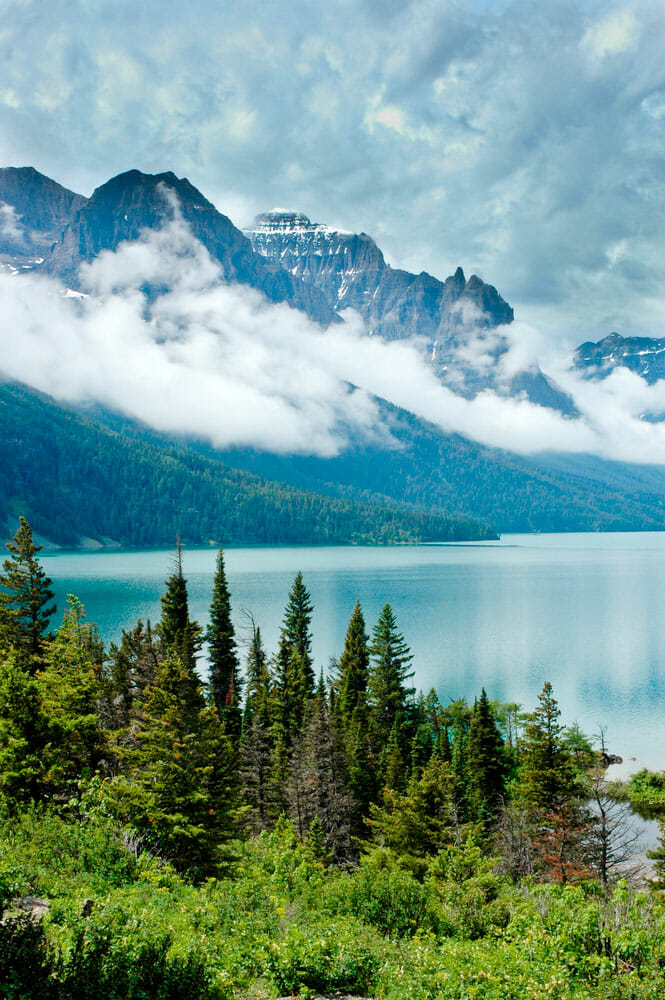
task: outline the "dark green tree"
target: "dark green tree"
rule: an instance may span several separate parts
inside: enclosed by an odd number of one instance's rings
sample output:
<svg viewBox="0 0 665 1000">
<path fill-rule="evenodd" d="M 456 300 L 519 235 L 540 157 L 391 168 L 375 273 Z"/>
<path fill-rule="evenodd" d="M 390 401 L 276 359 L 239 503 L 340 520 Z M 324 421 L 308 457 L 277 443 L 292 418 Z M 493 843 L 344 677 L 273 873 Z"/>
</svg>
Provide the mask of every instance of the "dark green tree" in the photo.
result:
<svg viewBox="0 0 665 1000">
<path fill-rule="evenodd" d="M 411 714 L 414 689 L 406 686 L 406 681 L 413 676 L 409 666 L 413 658 L 403 637 L 399 631 L 391 606 L 386 603 L 375 626 L 369 651 L 371 657 L 368 684 L 369 725 L 376 756 L 383 758 L 383 765 L 380 769 L 380 781 L 385 780 L 385 752 L 394 728 L 396 733 L 397 745 L 404 761 L 408 758 L 408 751 L 411 735 L 406 724 Z"/>
<path fill-rule="evenodd" d="M 343 651 L 338 664 L 338 675 L 336 683 L 336 707 L 344 730 L 348 730 L 356 707 L 367 690 L 369 665 L 368 638 L 365 628 L 365 622 L 360 603 L 356 601 L 347 629 Z"/>
<path fill-rule="evenodd" d="M 225 725 L 228 733 L 236 738 L 240 735 L 241 725 L 241 711 L 240 707 L 241 685 L 234 629 L 231 617 L 230 595 L 226 580 L 223 553 L 221 547 L 218 552 L 210 612 L 210 622 L 204 635 L 208 645 L 209 669 L 209 688 L 211 697 L 221 720 Z"/>
<path fill-rule="evenodd" d="M 45 761 L 44 750 L 49 740 L 47 721 L 42 712 L 37 680 L 16 663 L 16 655 L 14 651 L 0 658 L 0 796 L 12 810 L 29 800 L 37 801 L 44 796 Z"/>
<path fill-rule="evenodd" d="M 284 745 L 288 749 L 302 728 L 307 702 L 314 690 L 314 675 L 312 666 L 310 625 L 313 608 L 309 593 L 303 582 L 302 572 L 297 572 L 285 610 L 276 662 L 275 694 L 276 720 L 281 726 Z"/>
<path fill-rule="evenodd" d="M 483 687 L 480 699 L 476 700 L 472 710 L 467 739 L 467 772 L 468 776 L 466 796 L 470 818 L 488 826 L 498 813 L 505 790 L 506 763 L 503 739 L 498 729 L 494 713 Z"/>
<path fill-rule="evenodd" d="M 427 865 L 425 859 L 455 841 L 459 835 L 455 796 L 455 780 L 448 764 L 433 756 L 421 775 L 411 777 L 403 794 L 386 788 L 381 806 L 373 804 L 370 809 L 370 824 L 375 842 L 388 848 L 417 873 L 422 873 Z"/>
<path fill-rule="evenodd" d="M 519 786 L 520 797 L 531 806 L 544 811 L 556 810 L 573 794 L 576 777 L 570 754 L 563 741 L 564 727 L 559 723 L 560 711 L 550 683 L 546 682 L 538 699 L 538 705 L 526 726 L 520 749 Z"/>
<path fill-rule="evenodd" d="M 195 675 L 172 650 L 160 664 L 155 683 L 148 689 L 134 747 L 127 752 L 127 771 L 114 784 L 114 797 L 118 813 L 137 828 L 155 848 L 182 870 L 187 870 L 197 878 L 217 873 L 228 857 L 228 842 L 234 833 L 238 807 L 235 756 L 214 707 L 206 705 L 202 689 Z"/>
<path fill-rule="evenodd" d="M 0 639 L 5 645 L 13 647 L 16 651 L 19 663 L 33 673 L 39 667 L 51 618 L 55 612 L 54 595 L 51 586 L 52 581 L 47 577 L 36 557 L 43 547 L 34 544 L 32 531 L 25 518 L 19 517 L 19 529 L 6 547 L 10 554 L 3 564 L 4 571 L 0 576 Z"/>
<path fill-rule="evenodd" d="M 188 669 L 194 670 L 196 663 L 196 657 L 201 645 L 201 627 L 189 618 L 187 587 L 183 572 L 181 543 L 179 536 L 177 540 L 175 563 L 173 571 L 166 580 L 166 590 L 161 600 L 162 612 L 159 628 L 159 635 L 165 647 L 178 655 Z"/>
</svg>

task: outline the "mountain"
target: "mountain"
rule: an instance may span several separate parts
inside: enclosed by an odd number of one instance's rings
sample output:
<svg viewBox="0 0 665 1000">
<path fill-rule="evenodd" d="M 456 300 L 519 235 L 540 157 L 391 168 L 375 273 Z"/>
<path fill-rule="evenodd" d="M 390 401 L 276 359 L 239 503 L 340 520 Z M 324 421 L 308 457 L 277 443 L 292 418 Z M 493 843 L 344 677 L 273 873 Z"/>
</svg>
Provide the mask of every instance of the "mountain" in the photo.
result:
<svg viewBox="0 0 665 1000">
<path fill-rule="evenodd" d="M 336 313 L 351 308 L 361 315 L 369 334 L 388 340 L 417 338 L 440 379 L 454 391 L 470 398 L 483 389 L 492 389 L 503 395 L 524 396 L 537 404 L 555 408 L 570 416 L 577 415 L 573 401 L 536 367 L 504 379 L 499 368 L 500 359 L 508 350 L 507 339 L 496 328 L 513 322 L 513 310 L 497 291 L 474 274 L 467 280 L 461 267 L 443 282 L 424 271 L 416 274 L 389 266 L 371 236 L 341 231 L 310 221 L 305 214 L 276 211 L 258 215 L 251 230 L 245 231 L 256 251 L 323 293 Z"/>
<path fill-rule="evenodd" d="M 208 460 L 258 475 L 270 481 L 328 495 L 477 520 L 503 532 L 532 532 L 638 530 L 663 530 L 665 526 L 665 467 L 614 462 L 587 455 L 543 455 L 525 457 L 479 444 L 443 430 L 385 401 L 376 399 L 380 422 L 391 429 L 392 443 L 380 447 L 357 439 L 340 455 L 329 458 L 299 455 L 286 456 L 242 447 L 217 450 L 207 442 L 170 438 L 136 422 L 98 407 L 88 413 L 124 438 L 183 448 Z"/>
<path fill-rule="evenodd" d="M 598 342 L 586 342 L 578 347 L 574 355 L 573 366 L 590 378 L 605 378 L 618 367 L 626 368 L 638 375 L 651 385 L 665 378 L 665 338 L 660 339 L 633 337 L 624 337 L 614 332 Z"/>
<path fill-rule="evenodd" d="M 32 265 L 49 254 L 52 246 L 61 236 L 64 230 L 87 200 L 82 196 L 70 191 L 31 167 L 0 167 L 0 259 L 15 269 Z"/>
<path fill-rule="evenodd" d="M 456 434 L 447 433 L 412 414 L 382 402 L 382 418 L 389 423 L 395 447 L 382 449 L 358 443 L 337 457 L 282 456 L 244 449 L 227 449 L 218 453 L 220 460 L 271 479 L 312 490 L 382 502 L 404 503 L 415 509 L 466 515 L 492 525 L 499 532 L 622 531 L 665 530 L 665 466 L 644 466 L 608 461 L 585 455 L 541 455 L 526 457 L 476 443 Z M 198 445 L 205 455 L 209 453 L 207 446 Z"/>
<path fill-rule="evenodd" d="M 106 250 L 115 250 L 121 242 L 137 240 L 145 230 L 157 230 L 176 215 L 172 195 L 177 199 L 178 210 L 194 236 L 220 265 L 225 282 L 243 284 L 259 290 L 273 303 L 284 302 L 304 312 L 318 324 L 327 325 L 337 318 L 321 294 L 275 264 L 268 262 L 254 252 L 248 239 L 186 179 L 179 179 L 172 172 L 150 175 L 131 170 L 115 177 L 94 191 L 65 230 L 62 238 L 45 260 L 46 271 L 57 276 L 70 287 L 78 288 L 78 270 L 81 263 L 90 261 Z"/>
<path fill-rule="evenodd" d="M 0 385 L 0 517 L 5 526 L 22 513 L 38 534 L 60 545 L 114 544 L 129 547 L 172 546 L 178 532 L 187 544 L 331 544 L 474 540 L 497 537 L 492 531 L 470 520 L 321 495 L 266 480 L 159 438 L 156 434 L 130 436 L 60 406 L 50 398 L 15 383 Z"/>
</svg>

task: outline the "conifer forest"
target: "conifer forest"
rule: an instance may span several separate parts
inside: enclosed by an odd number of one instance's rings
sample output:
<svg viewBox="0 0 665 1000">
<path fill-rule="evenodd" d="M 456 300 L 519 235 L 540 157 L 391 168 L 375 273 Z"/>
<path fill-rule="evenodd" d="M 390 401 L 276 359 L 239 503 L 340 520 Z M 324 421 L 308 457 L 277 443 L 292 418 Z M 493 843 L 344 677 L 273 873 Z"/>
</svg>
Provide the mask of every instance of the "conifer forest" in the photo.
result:
<svg viewBox="0 0 665 1000">
<path fill-rule="evenodd" d="M 638 842 L 638 817 L 665 818 L 665 782 L 661 774 L 640 772 L 624 783 L 608 781 L 609 750 L 602 734 L 592 737 L 562 720 L 553 686 L 545 683 L 535 706 L 499 703 L 483 688 L 473 700 L 440 701 L 436 693 L 413 688 L 414 660 L 388 596 L 375 624 L 355 604 L 336 660 L 324 670 L 312 658 L 312 599 L 300 572 L 288 593 L 277 649 L 265 648 L 260 621 L 249 619 L 246 636 L 235 635 L 223 551 L 219 549 L 206 629 L 190 617 L 184 556 L 178 544 L 156 622 L 139 621 L 106 649 L 76 596 L 58 610 L 29 525 L 22 517 L 0 572 L 0 996 L 12 1000 L 265 1000 L 271 997 L 344 993 L 384 1000 L 660 1000 L 665 994 L 665 838 L 645 859 Z"/>
</svg>

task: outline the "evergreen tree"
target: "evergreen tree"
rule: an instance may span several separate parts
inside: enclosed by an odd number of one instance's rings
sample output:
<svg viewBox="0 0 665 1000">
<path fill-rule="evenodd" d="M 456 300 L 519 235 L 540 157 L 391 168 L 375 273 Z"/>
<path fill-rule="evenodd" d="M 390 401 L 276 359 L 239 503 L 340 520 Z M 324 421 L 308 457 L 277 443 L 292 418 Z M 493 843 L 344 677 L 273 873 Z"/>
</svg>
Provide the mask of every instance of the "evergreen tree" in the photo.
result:
<svg viewBox="0 0 665 1000">
<path fill-rule="evenodd" d="M 348 729 L 358 702 L 367 690 L 369 661 L 368 644 L 368 637 L 365 630 L 365 623 L 360 603 L 356 602 L 350 619 L 345 638 L 344 648 L 338 664 L 338 677 L 336 685 L 339 715 L 344 729 Z"/>
<path fill-rule="evenodd" d="M 36 557 L 42 547 L 34 544 L 32 531 L 25 518 L 19 517 L 19 529 L 6 547 L 10 554 L 3 564 L 4 573 L 0 575 L 0 639 L 7 645 L 15 648 L 20 665 L 33 672 L 39 667 L 51 618 L 55 612 L 54 595 L 50 588 L 52 582 L 46 575 Z"/>
<path fill-rule="evenodd" d="M 104 695 L 100 710 L 103 725 L 105 729 L 114 732 L 121 743 L 131 739 L 131 731 L 137 718 L 148 687 L 155 682 L 159 664 L 158 648 L 149 621 L 145 626 L 140 619 L 131 631 L 123 630 L 120 645 L 111 644 L 104 676 Z"/>
<path fill-rule="evenodd" d="M 314 676 L 312 664 L 310 622 L 313 609 L 310 596 L 303 582 L 302 572 L 297 572 L 285 611 L 276 661 L 275 699 L 277 716 L 282 729 L 282 738 L 287 750 L 300 731 L 304 720 L 306 704 L 314 689 Z"/>
<path fill-rule="evenodd" d="M 247 732 L 256 715 L 260 716 L 265 725 L 269 727 L 271 723 L 271 710 L 272 684 L 267 656 L 264 649 L 260 629 L 252 620 L 252 635 L 247 660 L 247 672 L 246 695 L 243 713 L 243 732 Z"/>
<path fill-rule="evenodd" d="M 49 739 L 47 721 L 42 712 L 38 686 L 36 680 L 17 664 L 14 651 L 0 660 L 0 795 L 12 810 L 28 800 L 37 801 L 43 797 L 45 769 L 44 751 Z"/>
<path fill-rule="evenodd" d="M 467 744 L 467 772 L 468 776 L 467 801 L 471 818 L 488 825 L 497 814 L 505 789 L 506 762 L 504 752 L 504 742 L 496 724 L 495 716 L 483 687 L 480 698 L 475 701 L 469 725 Z"/>
<path fill-rule="evenodd" d="M 455 782 L 449 765 L 434 756 L 425 768 L 421 776 L 411 778 L 405 792 L 401 794 L 390 789 L 385 789 L 383 805 L 371 805 L 369 822 L 376 842 L 390 849 L 416 872 L 422 872 L 426 866 L 425 858 L 435 854 L 447 845 L 453 843 L 459 836 L 454 788 Z"/>
<path fill-rule="evenodd" d="M 396 620 L 390 605 L 386 603 L 373 630 L 372 642 L 369 648 L 371 660 L 368 682 L 369 723 L 375 752 L 383 757 L 383 765 L 380 769 L 380 781 L 385 779 L 386 751 L 394 726 L 399 750 L 404 761 L 408 754 L 409 735 L 405 726 L 414 692 L 414 688 L 406 687 L 405 682 L 414 675 L 408 668 L 413 658 L 403 637 L 397 628 Z"/>
<path fill-rule="evenodd" d="M 240 770 L 245 799 L 250 808 L 248 816 L 249 825 L 255 833 L 267 829 L 280 813 L 281 794 L 275 801 L 274 764 L 274 750 L 272 685 L 268 661 L 263 646 L 260 629 L 252 620 L 252 634 L 247 661 L 247 675 L 246 696 L 242 724 L 241 757 Z"/>
<path fill-rule="evenodd" d="M 539 704 L 527 724 L 521 746 L 521 761 L 519 771 L 520 794 L 524 801 L 537 809 L 548 811 L 555 810 L 574 794 L 575 775 L 570 756 L 562 740 L 563 726 L 559 723 L 560 711 L 550 683 L 546 682 L 538 699 Z"/>
<path fill-rule="evenodd" d="M 217 872 L 226 859 L 228 842 L 234 833 L 238 806 L 234 754 L 214 708 L 206 706 L 202 690 L 194 674 L 172 651 L 160 664 L 155 682 L 148 690 L 134 748 L 127 752 L 128 774 L 117 780 L 114 787 L 117 809 L 148 838 L 155 848 L 182 870 L 188 870 L 197 878 Z"/>
<path fill-rule="evenodd" d="M 178 655 L 188 669 L 195 669 L 196 657 L 201 645 L 201 629 L 197 622 L 190 621 L 186 581 L 183 574 L 181 545 L 179 536 L 177 540 L 175 566 L 173 571 L 166 580 L 166 590 L 161 599 L 162 613 L 159 628 L 159 635 L 165 647 Z"/>
<path fill-rule="evenodd" d="M 241 687 L 234 629 L 231 619 L 230 596 L 226 580 L 223 553 L 221 547 L 218 552 L 210 613 L 210 620 L 205 637 L 208 644 L 208 655 L 210 664 L 209 687 L 212 700 L 217 709 L 220 719 L 225 723 L 227 731 L 235 737 L 239 737 L 241 726 L 240 693 Z"/>
<path fill-rule="evenodd" d="M 80 602 L 70 594 L 62 624 L 48 648 L 48 655 L 44 668 L 36 677 L 42 710 L 47 721 L 49 742 L 45 752 L 47 767 L 46 779 L 53 795 L 70 794 L 78 779 L 91 777 L 101 766 L 106 756 L 107 746 L 100 722 L 99 708 L 104 692 L 102 668 L 103 648 L 97 634 L 96 627 L 85 620 L 85 612 Z"/>
</svg>

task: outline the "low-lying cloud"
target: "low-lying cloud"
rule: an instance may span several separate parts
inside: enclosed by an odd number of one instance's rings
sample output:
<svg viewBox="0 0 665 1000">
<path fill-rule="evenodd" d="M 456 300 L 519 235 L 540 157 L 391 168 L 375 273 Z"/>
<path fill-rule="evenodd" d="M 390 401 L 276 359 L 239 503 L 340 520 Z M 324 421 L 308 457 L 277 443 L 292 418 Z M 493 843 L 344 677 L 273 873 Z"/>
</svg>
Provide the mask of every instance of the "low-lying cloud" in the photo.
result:
<svg viewBox="0 0 665 1000">
<path fill-rule="evenodd" d="M 642 415 L 665 412 L 665 382 L 650 387 L 637 376 L 621 369 L 599 384 L 570 372 L 565 355 L 548 358 L 550 372 L 573 398 L 582 416 L 573 420 L 522 399 L 509 399 L 487 390 L 469 401 L 439 383 L 419 343 L 369 338 L 358 317 L 347 313 L 346 322 L 323 331 L 289 306 L 268 304 L 259 293 L 238 285 L 223 285 L 219 268 L 177 214 L 163 229 L 103 254 L 80 270 L 83 295 L 67 294 L 57 281 L 34 272 L 17 277 L 0 273 L 3 318 L 0 340 L 4 373 L 74 405 L 93 401 L 163 431 L 208 439 L 217 447 L 246 446 L 282 453 L 335 455 L 360 436 L 388 448 L 392 442 L 375 397 L 380 396 L 442 427 L 486 443 L 526 454 L 546 450 L 592 453 L 630 461 L 665 463 L 665 426 L 641 420 Z M 510 346 L 498 364 L 505 378 L 534 363 L 543 345 L 537 331 L 517 322 L 499 332 L 508 336 Z M 146 287 L 170 290 L 146 295 Z"/>
</svg>

